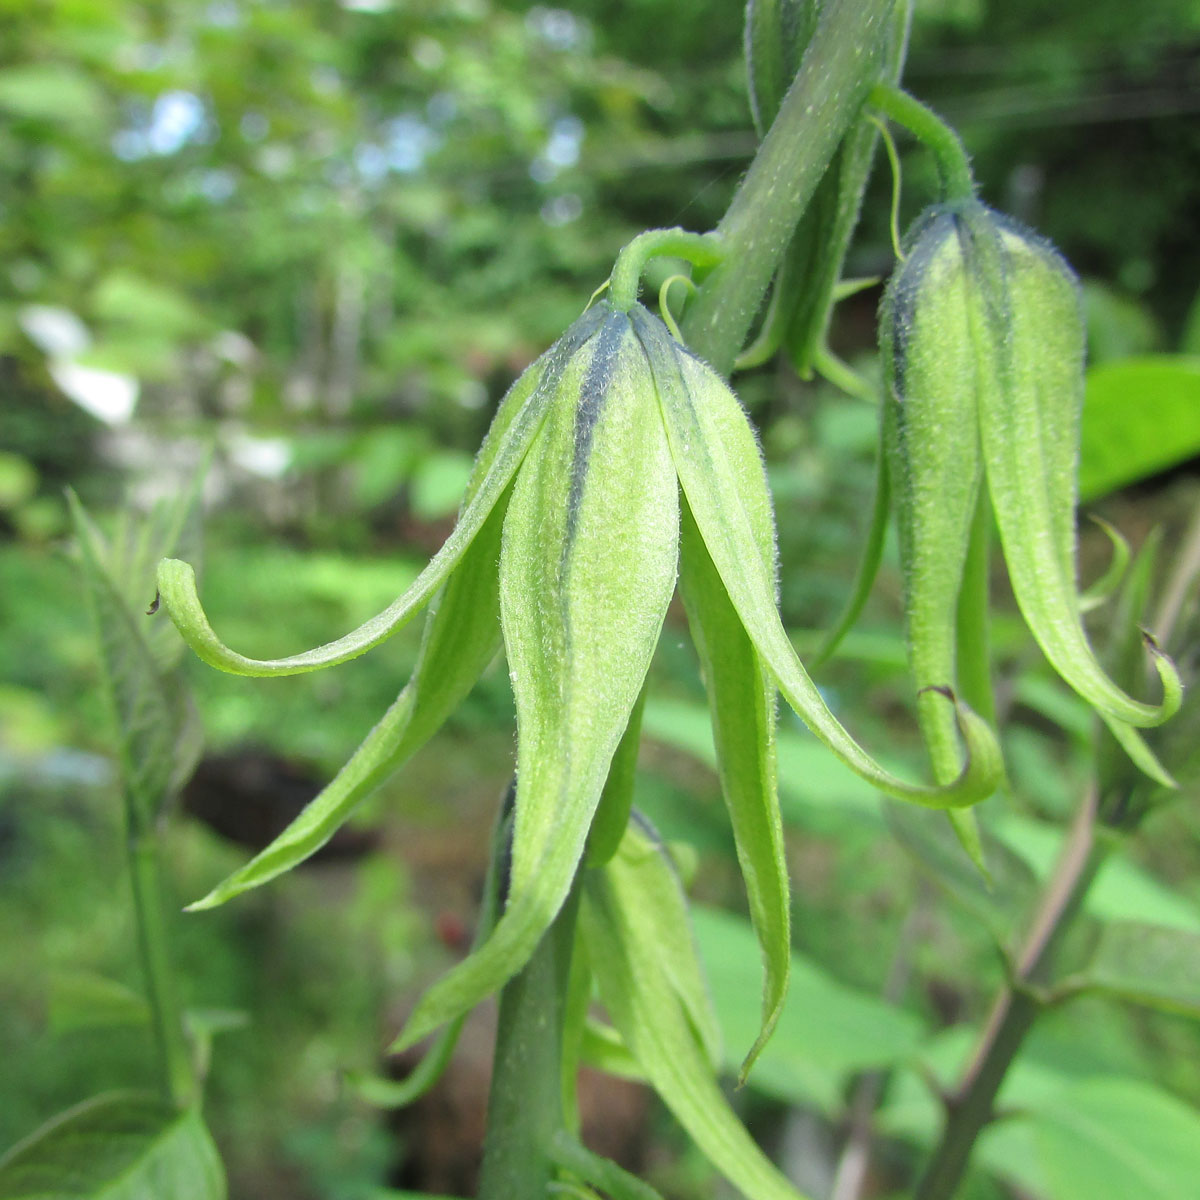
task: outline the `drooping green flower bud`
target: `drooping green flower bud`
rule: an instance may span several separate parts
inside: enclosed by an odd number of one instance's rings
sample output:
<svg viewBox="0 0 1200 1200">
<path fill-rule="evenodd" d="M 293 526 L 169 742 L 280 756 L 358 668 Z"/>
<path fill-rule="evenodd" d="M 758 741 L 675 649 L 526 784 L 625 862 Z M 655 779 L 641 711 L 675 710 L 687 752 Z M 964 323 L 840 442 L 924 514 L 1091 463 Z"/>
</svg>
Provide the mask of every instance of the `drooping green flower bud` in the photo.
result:
<svg viewBox="0 0 1200 1200">
<path fill-rule="evenodd" d="M 1132 744 L 1132 727 L 1156 724 L 1171 716 L 1180 702 L 1179 679 L 1168 659 L 1154 651 L 1165 694 L 1159 706 L 1136 701 L 1110 680 L 1096 659 L 1082 626 L 1075 570 L 1075 514 L 1079 419 L 1083 392 L 1084 328 L 1074 274 L 1050 244 L 971 199 L 926 210 L 908 238 L 908 257 L 889 283 L 881 315 L 881 340 L 889 389 L 886 413 L 891 474 L 896 491 L 912 663 L 919 687 L 954 686 L 956 674 L 955 616 L 981 480 L 985 478 L 1017 604 L 1041 648 L 1059 674 Z M 926 700 L 923 723 L 939 777 L 956 762 L 953 730 Z"/>
<path fill-rule="evenodd" d="M 247 659 L 219 641 L 200 606 L 190 567 L 172 559 L 161 564 L 158 579 L 163 603 L 189 644 L 208 662 L 238 675 L 286 675 L 345 661 L 383 641 L 434 597 L 414 677 L 336 779 L 277 840 L 195 907 L 216 905 L 289 869 L 322 845 L 365 795 L 430 737 L 487 664 L 502 628 L 518 713 L 518 763 L 510 885 L 503 912 L 487 940 L 425 994 L 396 1045 L 408 1046 L 494 992 L 523 967 L 569 894 L 608 780 L 611 785 L 592 861 L 610 859 L 629 803 L 631 742 L 621 751 L 621 769 L 611 774 L 614 754 L 637 720 L 637 703 L 681 562 L 710 689 L 727 802 L 765 967 L 763 1031 L 751 1059 L 778 1016 L 788 976 L 788 885 L 774 775 L 773 718 L 776 687 L 827 746 L 859 774 L 895 796 L 936 807 L 966 806 L 991 793 L 999 773 L 998 750 L 979 717 L 954 705 L 967 748 L 963 771 L 936 787 L 909 784 L 880 767 L 836 720 L 797 658 L 776 607 L 774 530 L 770 495 L 755 435 L 728 384 L 630 297 L 627 311 L 605 300 L 586 313 L 507 395 L 481 449 L 456 528 L 406 593 L 350 634 L 303 654 L 272 660 Z"/>
</svg>

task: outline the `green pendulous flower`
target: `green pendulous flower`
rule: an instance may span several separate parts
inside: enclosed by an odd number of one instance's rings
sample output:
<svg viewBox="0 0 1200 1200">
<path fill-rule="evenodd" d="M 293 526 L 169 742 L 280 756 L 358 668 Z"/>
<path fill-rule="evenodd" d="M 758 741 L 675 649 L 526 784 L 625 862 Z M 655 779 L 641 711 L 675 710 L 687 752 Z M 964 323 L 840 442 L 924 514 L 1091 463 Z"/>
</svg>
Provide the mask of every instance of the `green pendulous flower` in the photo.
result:
<svg viewBox="0 0 1200 1200">
<path fill-rule="evenodd" d="M 1180 706 L 1180 682 L 1173 666 L 1147 637 L 1165 692 L 1158 706 L 1132 699 L 1103 672 L 1082 626 L 1075 568 L 1075 506 L 1085 333 L 1075 276 L 1051 245 L 973 200 L 931 207 L 919 218 L 908 238 L 908 256 L 889 284 L 880 319 L 888 390 L 884 433 L 896 501 L 905 580 L 909 651 L 918 687 L 952 684 L 975 649 L 961 638 L 964 619 L 982 628 L 983 614 L 964 614 L 964 571 L 974 539 L 986 537 L 989 500 L 1018 606 L 1046 657 L 1062 678 L 1095 708 L 1139 766 L 1162 781 L 1169 782 L 1134 728 L 1162 723 Z M 919 713 L 938 779 L 958 772 L 957 734 L 933 699 L 922 698 Z"/>
<path fill-rule="evenodd" d="M 775 607 L 775 543 L 771 502 L 756 438 L 728 385 L 638 304 L 625 312 L 604 301 L 586 312 L 551 350 L 528 369 L 504 400 L 480 452 L 455 530 L 407 592 L 353 633 L 303 654 L 276 660 L 253 660 L 228 649 L 214 634 L 198 602 L 192 570 L 182 561 L 165 560 L 158 575 L 162 602 L 198 656 L 220 669 L 247 676 L 305 672 L 353 658 L 391 635 L 428 602 L 430 609 L 413 678 L 333 782 L 273 844 L 193 907 L 210 908 L 289 869 L 326 841 L 357 802 L 431 736 L 493 658 L 502 636 L 517 704 L 518 760 L 511 879 L 505 909 L 487 941 L 432 988 L 414 1012 L 399 1041 L 407 1046 L 498 988 L 522 967 L 563 902 L 585 851 L 596 810 L 627 816 L 630 770 L 609 769 L 629 728 L 635 742 L 639 696 L 681 566 L 690 618 L 713 695 L 740 697 L 749 716 L 714 709 L 718 744 L 727 744 L 721 775 L 765 963 L 764 1038 L 782 1003 L 788 963 L 788 891 L 773 766 L 774 696 L 776 687 L 813 731 L 854 770 L 893 796 L 936 807 L 967 806 L 992 792 L 1000 773 L 999 751 L 985 723 L 967 709 L 942 700 L 956 717 L 967 750 L 962 771 L 933 788 L 908 784 L 880 768 L 833 717 L 796 656 Z M 600 861 L 614 852 L 621 832 L 607 829 Z"/>
</svg>

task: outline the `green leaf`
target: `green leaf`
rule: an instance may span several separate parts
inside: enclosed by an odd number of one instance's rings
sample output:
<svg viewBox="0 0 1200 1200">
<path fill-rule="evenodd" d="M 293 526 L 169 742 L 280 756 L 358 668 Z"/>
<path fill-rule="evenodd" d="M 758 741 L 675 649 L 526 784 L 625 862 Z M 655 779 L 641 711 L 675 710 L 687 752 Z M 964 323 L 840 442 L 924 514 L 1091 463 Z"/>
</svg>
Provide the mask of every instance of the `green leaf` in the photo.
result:
<svg viewBox="0 0 1200 1200">
<path fill-rule="evenodd" d="M 432 987 L 415 1009 L 396 1046 L 402 1048 L 476 1003 L 520 970 L 567 896 L 611 762 L 643 684 L 675 583 L 678 548 L 678 489 L 645 361 L 626 315 L 601 304 L 596 308 L 608 314 L 592 342 L 572 358 L 562 375 L 546 425 L 519 474 L 505 520 L 500 565 L 501 617 L 518 718 L 518 785 L 508 906 L 490 941 Z"/>
<path fill-rule="evenodd" d="M 922 1035 L 922 1024 L 916 1017 L 873 996 L 841 984 L 814 963 L 793 952 L 791 959 L 789 996 L 772 1038 L 763 1049 L 748 1083 L 754 1087 L 790 1104 L 815 1105 L 832 1118 L 842 1111 L 845 1083 L 857 1072 L 892 1064 L 912 1055 Z M 745 964 L 754 954 L 754 934 L 746 920 L 715 909 L 693 906 L 692 919 L 726 1044 L 733 1046 L 752 1033 L 758 1021 L 757 1004 L 746 982 Z M 934 814 L 920 814 L 940 821 Z"/>
<path fill-rule="evenodd" d="M 1135 920 L 1200 934 L 1200 912 L 1195 904 L 1169 889 L 1123 855 L 1111 855 L 1103 865 L 1087 896 L 1087 909 L 1093 916 L 1108 920 Z M 1042 881 L 1048 878 L 1060 854 L 1063 837 L 1061 830 L 1046 823 L 1014 813 L 1002 811 L 994 815 L 991 825 L 994 834 L 1024 859 Z"/>
<path fill-rule="evenodd" d="M 1150 355 L 1099 364 L 1087 372 L 1081 433 L 1080 496 L 1085 501 L 1098 498 L 1111 491 L 1149 477 L 1200 453 L 1200 353 L 1177 355 Z"/>
<path fill-rule="evenodd" d="M 1155 1008 L 1200 1018 L 1200 934 L 1141 922 L 1124 921 L 1106 924 L 1091 959 L 1080 975 L 1064 981 L 1067 986 L 1100 991 Z"/>
<path fill-rule="evenodd" d="M 73 67 L 59 63 L 29 63 L 0 69 L 0 110 L 6 110 L 11 116 L 68 123 L 94 123 L 106 110 L 105 98 L 93 81 Z"/>
<path fill-rule="evenodd" d="M 1035 1105 L 1032 1125 L 1043 1171 L 1054 1200 L 1176 1200 L 1193 1195 L 1200 1176 L 1200 1113 L 1152 1085 L 1131 1079 L 1095 1077 L 1075 1081 L 1045 1096 L 1043 1104 Z"/>
<path fill-rule="evenodd" d="M 982 843 L 988 874 L 986 879 L 950 827 L 935 815 L 905 806 L 891 804 L 886 811 L 888 826 L 898 843 L 922 865 L 942 887 L 984 923 L 995 940 L 1002 946 L 1007 945 L 1014 929 L 1022 926 L 1037 898 L 1039 887 L 1037 878 L 1024 859 L 995 837 L 985 836 Z"/>
<path fill-rule="evenodd" d="M 146 620 L 136 618 L 103 565 L 106 551 L 98 532 L 73 493 L 68 493 L 88 602 L 99 644 L 102 681 L 117 732 L 116 749 L 120 767 L 122 789 L 134 828 L 148 828 L 169 796 L 176 765 L 176 738 L 183 725 L 183 703 L 178 684 L 173 689 L 163 677 L 153 654 L 143 635 Z"/>
<path fill-rule="evenodd" d="M 530 367 L 511 389 L 480 452 L 473 482 L 455 530 L 412 585 L 388 607 L 345 636 L 310 651 L 280 659 L 262 660 L 250 659 L 227 648 L 212 630 L 198 599 L 193 568 L 178 559 L 165 559 L 158 569 L 160 595 L 179 631 L 198 656 L 211 665 L 234 674 L 254 676 L 286 675 L 315 670 L 352 659 L 388 638 L 411 619 L 449 577 L 499 501 L 538 434 L 555 397 L 560 376 L 575 350 L 593 331 L 601 313 L 599 307 L 586 313 L 547 354 Z"/>
<path fill-rule="evenodd" d="M 690 1017 L 662 963 L 662 949 L 657 939 L 649 934 L 638 881 L 619 854 L 605 868 L 587 873 L 580 916 L 601 998 L 614 1025 L 664 1103 L 700 1149 L 729 1181 L 754 1200 L 796 1200 L 799 1194 L 764 1156 L 729 1106 L 712 1073 Z"/>
<path fill-rule="evenodd" d="M 136 1094 L 113 1094 L 93 1099 L 59 1116 L 0 1158 L 0 1200 L 225 1200 L 226 1186 L 220 1159 L 198 1111 L 193 1108 L 181 1112 L 153 1098 Z"/>
<path fill-rule="evenodd" d="M 436 520 L 455 513 L 462 495 L 472 476 L 472 464 L 469 457 L 458 451 L 443 450 L 423 456 L 413 473 L 409 487 L 410 504 L 414 515 L 423 520 Z"/>
<path fill-rule="evenodd" d="M 649 356 L 673 458 L 687 502 L 727 593 L 760 657 L 786 699 L 815 734 L 854 771 L 890 795 L 934 807 L 950 807 L 974 803 L 990 794 L 1003 772 L 999 748 L 988 726 L 967 708 L 958 706 L 960 724 L 967 746 L 967 763 L 961 776 L 949 785 L 928 787 L 909 784 L 891 774 L 865 752 L 835 718 L 801 664 L 783 628 L 775 601 L 775 580 L 762 559 L 750 513 L 771 502 L 760 498 L 767 487 L 760 460 L 750 469 L 751 456 L 741 449 L 755 439 L 732 391 L 709 367 L 670 339 L 664 328 L 653 326 L 647 314 L 635 309 L 633 315 Z M 739 443 L 731 452 L 723 441 L 736 429 Z"/>
<path fill-rule="evenodd" d="M 48 1026 L 53 1033 L 60 1035 L 83 1029 L 109 1026 L 146 1025 L 150 1018 L 150 1009 L 144 997 L 122 984 L 91 972 L 73 971 L 51 977 L 48 1010 Z"/>
<path fill-rule="evenodd" d="M 686 504 L 682 517 L 681 588 L 707 691 L 718 770 L 764 968 L 760 1029 L 744 1060 L 740 1073 L 743 1079 L 770 1036 L 782 1008 L 787 989 L 790 941 L 790 894 L 776 781 L 776 690 L 727 595 Z M 771 514 L 768 508 L 758 513 L 759 553 L 773 568 L 774 540 Z"/>
</svg>

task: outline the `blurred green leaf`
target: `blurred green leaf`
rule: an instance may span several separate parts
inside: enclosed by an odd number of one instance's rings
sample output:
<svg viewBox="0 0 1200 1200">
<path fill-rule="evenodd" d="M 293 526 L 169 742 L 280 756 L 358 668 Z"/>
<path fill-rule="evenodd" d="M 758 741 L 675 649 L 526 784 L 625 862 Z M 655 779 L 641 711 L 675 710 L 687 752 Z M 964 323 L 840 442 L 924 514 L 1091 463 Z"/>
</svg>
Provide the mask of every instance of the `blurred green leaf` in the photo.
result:
<svg viewBox="0 0 1200 1200">
<path fill-rule="evenodd" d="M 1066 982 L 1149 1006 L 1200 1018 L 1200 934 L 1138 922 L 1126 921 L 1106 924 L 1090 961 L 1080 975 Z"/>
<path fill-rule="evenodd" d="M 937 814 L 902 805 L 888 804 L 886 808 L 888 827 L 900 845 L 912 855 L 942 887 L 982 921 L 999 944 L 1005 945 L 1027 915 L 1038 894 L 1038 880 L 1026 862 L 998 839 L 985 833 L 983 841 L 984 858 L 988 876 L 984 876 L 963 848 L 951 825 Z"/>
<path fill-rule="evenodd" d="M 115 1094 L 94 1099 L 56 1118 L 0 1159 L 0 1200 L 224 1200 L 226 1193 L 224 1174 L 216 1149 L 197 1109 L 178 1111 L 156 1099 L 136 1094 Z"/>
<path fill-rule="evenodd" d="M 1165 886 L 1124 856 L 1114 855 L 1104 864 L 1087 896 L 1087 909 L 1093 916 L 1111 920 L 1134 920 L 1200 934 L 1200 911 L 1194 903 Z M 1061 847 L 1062 833 L 1051 825 L 1013 812 L 998 813 L 990 824 L 995 835 L 1026 861 L 1040 880 L 1049 876 Z"/>
<path fill-rule="evenodd" d="M 1099 363 L 1150 353 L 1161 348 L 1161 335 L 1151 310 L 1147 305 L 1099 280 L 1089 279 L 1082 283 L 1082 297 L 1087 330 L 1088 362 L 1094 366 Z"/>
<path fill-rule="evenodd" d="M 59 1035 L 87 1028 L 118 1025 L 139 1025 L 149 1022 L 150 1008 L 143 997 L 124 985 L 91 972 L 71 971 L 51 978 L 48 1011 L 48 1025 L 52 1032 Z"/>
<path fill-rule="evenodd" d="M 120 325 L 128 325 L 151 331 L 160 339 L 180 338 L 203 331 L 207 323 L 202 313 L 186 296 L 170 286 L 120 269 L 105 276 L 92 293 L 93 312 L 98 318 Z"/>
<path fill-rule="evenodd" d="M 0 510 L 12 509 L 27 500 L 36 492 L 38 480 L 37 471 L 27 459 L 17 454 L 0 450 Z"/>
<path fill-rule="evenodd" d="M 1152 1085 L 1131 1079 L 1093 1078 L 1073 1081 L 1034 1108 L 1033 1132 L 1050 1194 L 1057 1200 L 1176 1200 L 1194 1195 L 1200 1176 L 1200 1113 Z"/>
<path fill-rule="evenodd" d="M 1088 371 L 1081 432 L 1080 500 L 1087 501 L 1150 476 L 1200 453 L 1200 355 L 1155 355 L 1102 364 Z"/>
<path fill-rule="evenodd" d="M 89 123 L 104 115 L 105 98 L 94 82 L 81 72 L 65 64 L 32 64 L 9 66 L 0 71 L 0 108 L 14 116 L 69 123 Z"/>
<path fill-rule="evenodd" d="M 829 1116 L 840 1112 L 846 1080 L 857 1071 L 896 1063 L 914 1052 L 923 1033 L 921 1019 L 880 999 L 837 982 L 816 964 L 793 952 L 788 997 L 773 1034 L 762 1051 L 747 1081 L 753 1086 L 791 1104 L 816 1105 Z M 747 986 L 746 964 L 755 960 L 758 944 L 747 920 L 716 910 L 695 905 L 691 915 L 727 1048 L 745 1045 L 756 1036 L 761 1012 L 755 989 Z"/>
<path fill-rule="evenodd" d="M 454 515 L 461 503 L 472 469 L 472 458 L 464 453 L 446 450 L 432 453 L 421 459 L 412 476 L 410 486 L 410 502 L 414 515 L 423 520 L 434 520 Z"/>
</svg>

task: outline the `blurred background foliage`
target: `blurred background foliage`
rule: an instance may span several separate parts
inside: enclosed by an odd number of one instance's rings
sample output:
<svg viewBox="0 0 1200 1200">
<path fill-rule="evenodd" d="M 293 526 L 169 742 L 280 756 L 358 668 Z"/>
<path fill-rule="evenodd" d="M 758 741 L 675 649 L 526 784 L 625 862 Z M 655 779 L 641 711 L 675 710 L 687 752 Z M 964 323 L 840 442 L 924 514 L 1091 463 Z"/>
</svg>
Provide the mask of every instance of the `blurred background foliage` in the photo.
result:
<svg viewBox="0 0 1200 1200">
<path fill-rule="evenodd" d="M 501 0 L 211 0 L 9 0 L 0 7 L 0 923 L 6 934 L 0 973 L 0 1148 L 95 1090 L 145 1080 L 150 1042 L 125 1009 L 97 1001 L 96 976 L 139 989 L 96 656 L 70 551 L 63 487 L 69 481 L 94 511 L 141 510 L 181 487 L 210 445 L 205 600 L 229 642 L 264 656 L 323 641 L 361 620 L 402 588 L 448 531 L 473 452 L 507 383 L 578 314 L 626 239 L 648 225 L 712 227 L 755 148 L 742 77 L 740 0 L 577 0 L 564 8 Z M 420 982 L 462 950 L 474 919 L 489 815 L 512 767 L 512 710 L 504 669 L 493 669 L 435 743 L 371 802 L 330 858 L 212 914 L 176 921 L 176 953 L 189 1005 L 232 1015 L 214 1048 L 207 1109 L 237 1197 L 346 1200 L 407 1186 L 466 1193 L 477 1151 L 487 1052 L 468 1045 L 441 1096 L 414 1113 L 379 1113 L 352 1081 L 388 1069 L 380 1054 Z M 1092 364 L 1084 493 L 1137 544 L 1159 523 L 1175 546 L 1200 495 L 1193 464 L 1200 442 L 1199 354 L 1200 6 L 1194 1 L 920 0 L 906 82 L 962 130 L 986 198 L 1054 239 L 1083 276 Z M 1002 976 L 988 931 L 997 907 L 949 904 L 907 853 L 923 835 L 890 827 L 879 799 L 814 752 L 800 726 L 785 719 L 780 758 L 797 894 L 795 1015 L 740 1101 L 756 1130 L 818 1195 L 827 1193 L 860 1072 L 911 1061 L 919 1043 L 938 1070 Z M 174 899 L 193 900 L 272 834 L 335 769 L 393 697 L 415 656 L 415 629 L 340 671 L 282 680 L 233 680 L 190 664 L 211 753 L 169 844 Z M 871 408 L 773 364 L 738 385 L 760 428 L 779 507 L 783 610 L 802 644 L 834 619 L 850 584 L 871 490 L 877 418 Z M 1200 1039 L 1186 1018 L 1087 1000 L 1044 1023 L 1014 1104 L 1125 1114 L 1145 1112 L 1194 1133 Z M 992 830 L 1028 878 L 1044 870 L 1088 770 L 1088 719 L 1051 684 L 1031 643 L 998 621 L 1013 796 L 991 803 Z M 656 668 L 638 800 L 666 834 L 696 848 L 698 897 L 737 910 L 736 869 L 718 798 L 696 670 L 681 613 L 671 612 Z M 865 740 L 919 771 L 899 630 L 898 575 L 891 555 L 861 628 L 820 681 Z M 1200 821 L 1192 793 L 1159 813 L 1092 907 L 1200 932 Z M 986 1143 L 968 1195 L 1070 1198 L 1080 1134 L 1015 1121 Z M 622 1157 L 678 1197 L 718 1196 L 712 1178 L 638 1092 L 595 1085 L 594 1102 Z M 700 925 L 734 1062 L 751 1038 L 756 957 L 741 926 L 710 913 Z M 871 1196 L 897 1188 L 934 1130 L 934 1107 L 911 1069 L 893 1080 Z M 849 273 L 881 277 L 891 268 L 886 171 L 876 171 Z M 874 371 L 874 288 L 838 309 L 832 345 L 869 377 Z M 933 194 L 932 162 L 902 140 L 904 224 Z M 1154 1091 L 1153 1104 L 1096 1089 L 1113 1077 Z M 1084 576 L 1102 569 L 1106 542 L 1084 532 Z M 1129 424 L 1131 396 L 1165 416 Z"/>
</svg>

